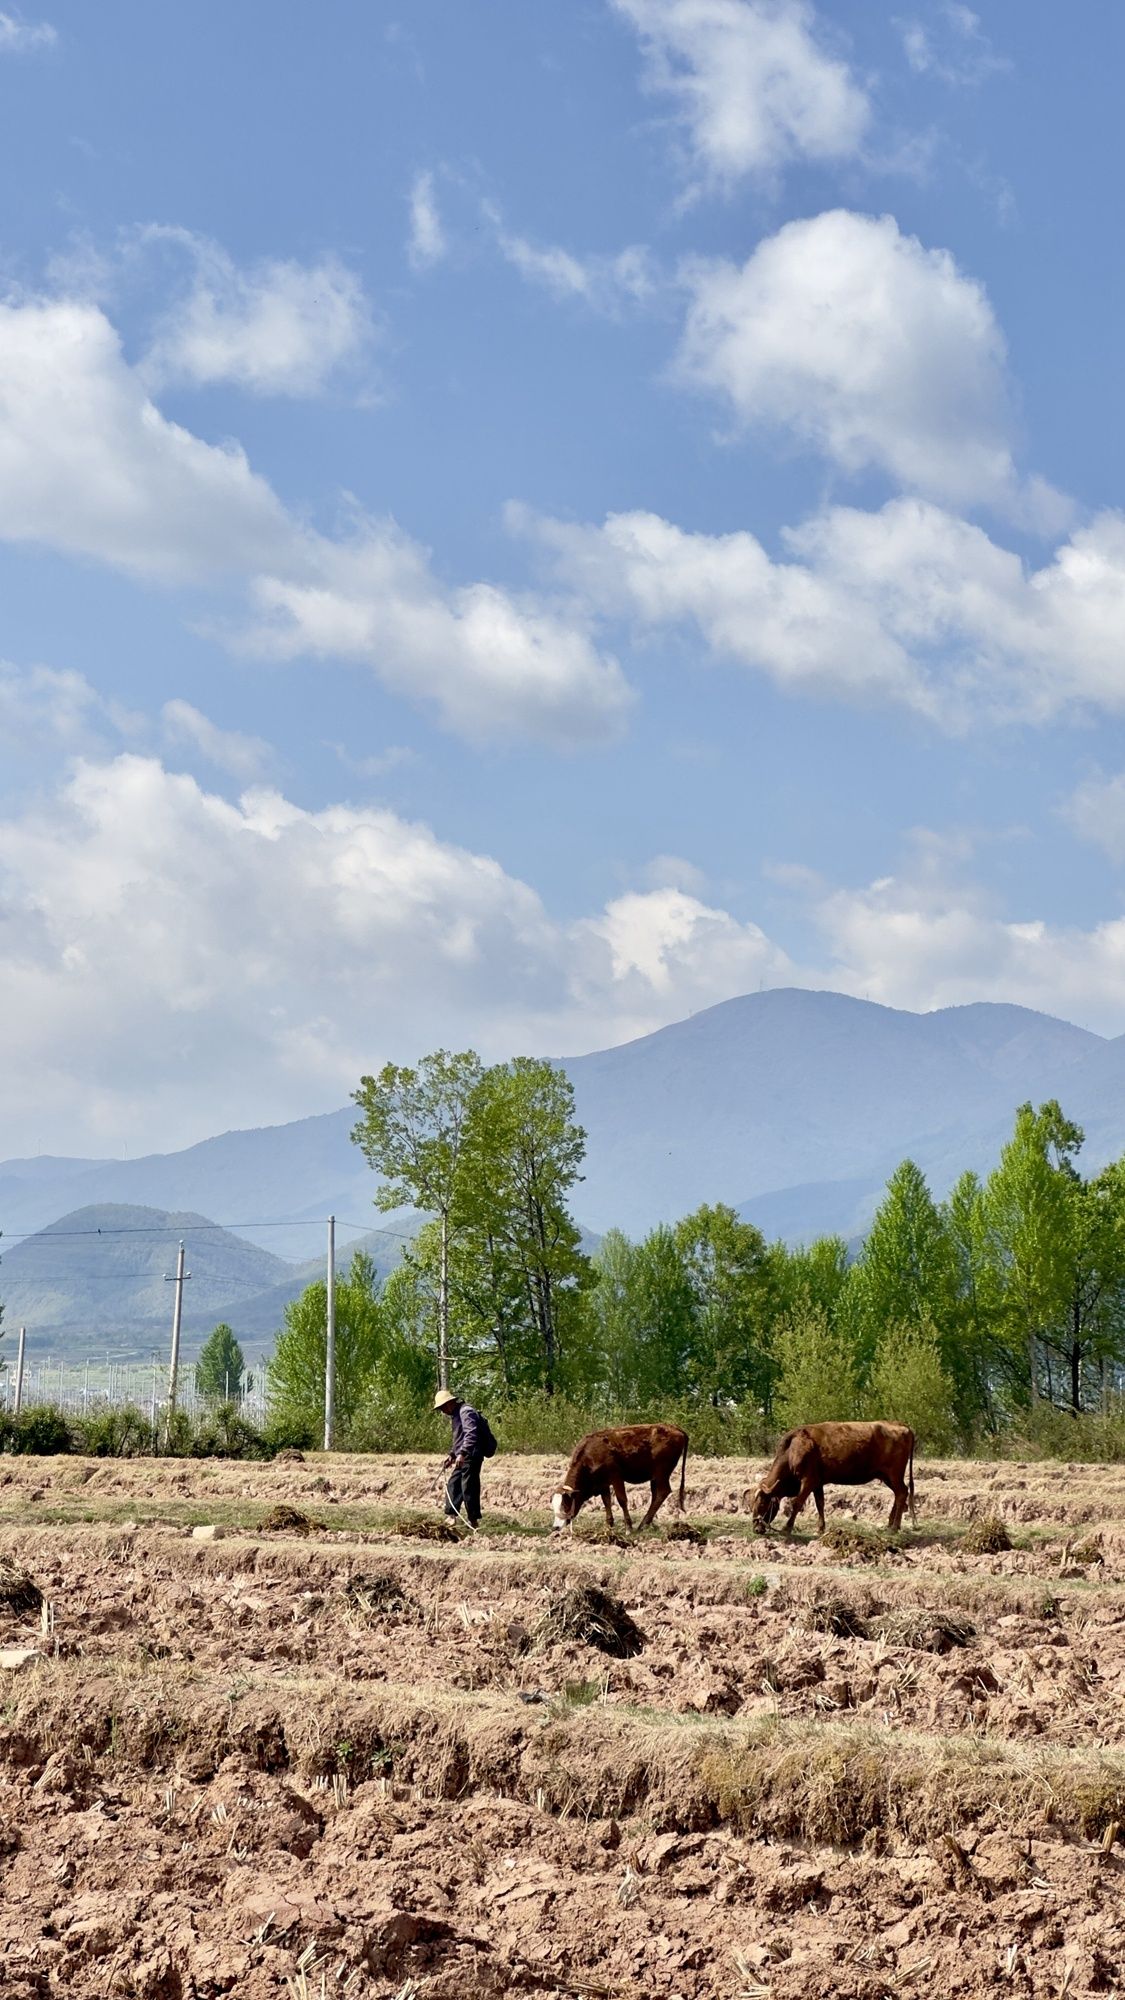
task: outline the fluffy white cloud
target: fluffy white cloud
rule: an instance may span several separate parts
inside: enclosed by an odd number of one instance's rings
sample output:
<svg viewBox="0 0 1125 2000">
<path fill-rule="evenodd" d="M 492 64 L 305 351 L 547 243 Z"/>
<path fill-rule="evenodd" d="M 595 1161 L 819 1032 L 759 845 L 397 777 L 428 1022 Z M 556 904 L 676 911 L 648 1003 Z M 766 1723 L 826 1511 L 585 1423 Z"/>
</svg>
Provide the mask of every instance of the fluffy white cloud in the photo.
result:
<svg viewBox="0 0 1125 2000">
<path fill-rule="evenodd" d="M 1052 497 L 1043 486 L 1022 489 L 1013 464 L 1004 341 L 983 287 L 962 273 L 947 250 L 930 250 L 901 233 L 894 219 L 837 210 L 787 224 L 740 266 L 723 259 L 696 263 L 684 272 L 691 299 L 678 363 L 682 377 L 722 395 L 743 423 L 782 430 L 852 474 L 875 467 L 901 486 L 960 504 L 984 501 L 1033 515 L 1052 510 Z M 1055 495 L 1053 526 L 1061 525 Z"/>
<path fill-rule="evenodd" d="M 54 26 L 46 22 L 36 23 L 26 22 L 21 16 L 0 10 L 0 55 L 27 53 L 56 45 L 59 37 Z"/>
<path fill-rule="evenodd" d="M 262 650 L 280 655 L 319 654 L 363 662 L 398 693 L 435 704 L 446 723 L 480 738 L 524 732 L 553 743 L 584 742 L 615 733 L 628 706 L 628 691 L 616 662 L 597 653 L 581 626 L 568 623 L 544 605 L 482 582 L 452 590 L 437 581 L 425 553 L 391 526 L 363 524 L 348 539 L 334 540 L 297 524 L 236 445 L 211 445 L 164 417 L 123 355 L 117 334 L 95 305 L 34 301 L 0 306 L 0 540 L 39 543 L 167 583 L 238 584 L 249 597 Z"/>
<path fill-rule="evenodd" d="M 448 245 L 437 203 L 432 172 L 427 171 L 417 174 L 411 189 L 409 204 L 410 231 L 408 245 L 409 262 L 416 269 L 424 269 L 442 260 L 447 253 Z"/>
<path fill-rule="evenodd" d="M 560 246 L 538 245 L 507 230 L 495 205 L 486 202 L 483 212 L 493 229 L 499 251 L 527 282 L 545 289 L 558 299 L 577 299 L 599 311 L 615 314 L 627 306 L 641 304 L 651 298 L 658 281 L 651 255 L 644 246 L 632 245 L 620 252 L 580 257 Z"/>
<path fill-rule="evenodd" d="M 312 396 L 321 393 L 338 370 L 357 361 L 368 350 L 373 334 L 372 314 L 358 278 L 331 255 L 308 267 L 288 260 L 264 260 L 242 270 L 218 245 L 181 229 L 153 228 L 142 232 L 142 241 L 170 243 L 189 252 L 194 278 L 186 295 L 161 319 L 144 365 L 144 374 L 153 387 L 172 380 L 202 384 L 232 382 L 258 395 Z"/>
<path fill-rule="evenodd" d="M 222 1126 L 317 1110 L 342 1099 L 360 1073 L 387 1058 L 410 1059 L 431 1045 L 472 1040 L 487 1054 L 563 1049 L 628 1037 L 785 968 L 785 960 L 758 931 L 676 889 L 622 897 L 592 918 L 565 925 L 551 918 L 534 892 L 487 857 L 441 842 L 429 830 L 381 809 L 304 811 L 272 791 L 251 791 L 234 805 L 146 757 L 79 763 L 59 792 L 22 817 L 0 822 L 0 999 L 7 1043 L 0 1103 L 8 1148 L 53 1140 L 101 1146 L 127 1133 L 131 1145 L 175 1145 Z"/>
<path fill-rule="evenodd" d="M 933 883 L 920 883 L 909 876 L 884 878 L 862 890 L 842 889 L 826 895 L 815 911 L 833 986 L 892 1005 L 924 1010 L 985 1000 L 1010 1001 L 1068 1018 L 1105 1033 L 1118 1034 L 1125 1005 L 1125 916 L 1115 917 L 1086 929 L 1050 924 L 1036 917 L 1013 921 L 989 908 L 984 899 L 961 886 L 941 890 Z"/>
<path fill-rule="evenodd" d="M 31 746 L 46 747 L 54 751 L 76 749 L 98 735 L 106 707 L 89 682 L 79 672 L 38 666 L 23 668 L 0 660 L 0 748 L 14 748 L 24 755 Z"/>
<path fill-rule="evenodd" d="M 9 1151 L 54 1145 L 102 1151 L 124 1138 L 136 1149 L 186 1144 L 214 1130 L 313 1112 L 343 1101 L 359 1074 L 386 1059 L 410 1060 L 430 1046 L 475 1044 L 489 1058 L 524 1050 L 575 1053 L 625 1040 L 762 983 L 827 987 L 919 1009 L 986 998 L 1017 1000 L 1116 1032 L 1125 1006 L 1125 916 L 1082 930 L 999 914 L 965 876 L 963 844 L 920 838 L 900 873 L 859 888 L 825 886 L 802 871 L 774 871 L 801 899 L 816 951 L 800 965 L 759 928 L 674 882 L 617 896 L 604 908 L 565 922 L 551 915 L 535 892 L 488 857 L 448 843 L 388 810 L 338 806 L 308 812 L 272 790 L 249 790 L 234 804 L 149 757 L 78 762 L 58 791 L 0 822 L 0 1006 L 6 1027 L 0 1110 Z"/>
<path fill-rule="evenodd" d="M 613 6 L 636 30 L 644 48 L 648 87 L 675 98 L 696 169 L 706 181 L 729 184 L 748 174 L 771 174 L 791 159 L 838 160 L 858 153 L 870 118 L 868 99 L 843 62 L 829 53 L 819 38 L 815 11 L 805 0 L 610 0 Z"/>
<path fill-rule="evenodd" d="M 1060 713 L 1085 709 L 1125 713 L 1125 684 L 1119 668 L 1125 644 L 1125 517 L 1107 512 L 1076 532 L 1036 571 L 976 526 L 926 501 L 899 499 L 874 512 L 831 508 L 785 536 L 787 559 L 775 561 L 748 532 L 716 536 L 690 533 L 651 514 L 612 515 L 601 528 L 540 521 L 513 510 L 513 523 L 538 536 L 583 602 L 652 629 L 689 622 L 700 631 L 714 654 L 764 672 L 785 688 L 856 701 L 895 702 L 955 728 L 975 717 L 1042 722 Z"/>
</svg>

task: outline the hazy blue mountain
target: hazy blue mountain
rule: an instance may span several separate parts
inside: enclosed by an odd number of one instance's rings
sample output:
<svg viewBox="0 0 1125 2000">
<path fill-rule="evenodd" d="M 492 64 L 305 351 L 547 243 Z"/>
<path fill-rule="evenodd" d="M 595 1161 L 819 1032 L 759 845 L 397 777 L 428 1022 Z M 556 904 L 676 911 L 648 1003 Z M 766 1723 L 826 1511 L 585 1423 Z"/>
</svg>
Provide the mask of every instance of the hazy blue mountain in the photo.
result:
<svg viewBox="0 0 1125 2000">
<path fill-rule="evenodd" d="M 1056 1096 L 1087 1129 L 1090 1167 L 1125 1150 L 1125 1044 L 1021 1007 L 983 1003 L 918 1015 L 827 992 L 781 989 L 734 999 L 624 1046 L 565 1061 L 589 1140 L 585 1180 L 575 1193 L 574 1210 L 586 1229 L 600 1233 L 617 1224 L 634 1234 L 706 1201 L 730 1200 L 772 1234 L 796 1241 L 831 1228 L 851 1238 L 864 1229 L 886 1177 L 906 1153 L 918 1159 L 940 1194 L 966 1164 L 984 1172 L 993 1163 L 1019 1101 Z M 18 1231 L 37 1230 L 86 1204 L 127 1203 L 206 1214 L 275 1258 L 321 1258 L 324 1216 L 337 1213 L 340 1244 L 385 1222 L 372 1205 L 373 1178 L 348 1136 L 355 1112 L 344 1109 L 281 1126 L 227 1133 L 177 1153 L 129 1161 L 23 1160 L 0 1164 L 0 1224 L 5 1234 L 0 1296 L 8 1296 Z M 246 1305 L 262 1325 L 276 1312 L 275 1285 L 246 1287 Z M 391 1231 L 411 1227 L 406 1217 L 387 1217 Z M 297 1283 L 289 1264 L 280 1287 Z M 254 1221 L 285 1225 L 258 1232 Z"/>
<path fill-rule="evenodd" d="M 77 1359 L 108 1345 L 117 1357 L 141 1358 L 170 1337 L 173 1302 L 171 1283 L 179 1240 L 185 1240 L 190 1281 L 185 1282 L 182 1331 L 184 1357 L 189 1360 L 220 1318 L 231 1323 L 248 1354 L 269 1348 L 283 1320 L 285 1305 L 325 1272 L 325 1254 L 297 1265 L 216 1226 L 200 1213 L 103 1203 L 70 1212 L 42 1231 L 5 1249 L 0 1274 L 6 1333 L 25 1323 L 34 1330 L 39 1352 L 47 1341 L 53 1354 Z M 384 1275 L 401 1255 L 403 1236 L 377 1231 L 360 1240 Z M 342 1276 L 357 1244 L 343 1250 L 337 1262 Z"/>
</svg>

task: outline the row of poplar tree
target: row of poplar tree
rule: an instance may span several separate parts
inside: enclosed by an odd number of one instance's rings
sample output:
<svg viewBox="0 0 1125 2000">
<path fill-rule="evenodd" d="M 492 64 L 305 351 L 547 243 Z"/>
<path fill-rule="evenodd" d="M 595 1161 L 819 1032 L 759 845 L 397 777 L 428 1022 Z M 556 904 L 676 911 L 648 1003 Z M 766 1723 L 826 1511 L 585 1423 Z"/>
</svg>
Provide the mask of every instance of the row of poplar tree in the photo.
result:
<svg viewBox="0 0 1125 2000">
<path fill-rule="evenodd" d="M 893 1174 L 861 1246 L 826 1236 L 799 1250 L 771 1243 L 726 1205 L 708 1206 L 633 1243 L 615 1229 L 588 1249 L 570 1211 L 586 1147 L 566 1073 L 532 1058 L 486 1068 L 473 1053 L 436 1052 L 413 1069 L 390 1067 L 360 1083 L 354 1138 L 381 1179 L 376 1202 L 385 1210 L 413 1207 L 428 1217 L 382 1286 L 369 1256 L 357 1255 L 337 1292 L 337 1407 L 342 1428 L 373 1442 L 429 1406 L 436 1376 L 448 1374 L 458 1388 L 503 1410 L 561 1399 L 605 1420 L 692 1410 L 715 1426 L 738 1424 L 745 1443 L 797 1421 L 878 1414 L 910 1420 L 929 1448 L 948 1448 L 1001 1430 L 1024 1412 L 1103 1409 L 1119 1392 L 1125 1367 L 1125 1161 L 1084 1179 L 1077 1164 L 1083 1135 L 1054 1102 L 1022 1106 L 995 1170 L 984 1179 L 966 1171 L 943 1202 L 935 1201 L 919 1168 L 907 1159 Z M 324 1289 L 315 1285 L 290 1310 L 270 1368 L 271 1397 L 282 1411 L 318 1413 L 323 1395 Z"/>
</svg>

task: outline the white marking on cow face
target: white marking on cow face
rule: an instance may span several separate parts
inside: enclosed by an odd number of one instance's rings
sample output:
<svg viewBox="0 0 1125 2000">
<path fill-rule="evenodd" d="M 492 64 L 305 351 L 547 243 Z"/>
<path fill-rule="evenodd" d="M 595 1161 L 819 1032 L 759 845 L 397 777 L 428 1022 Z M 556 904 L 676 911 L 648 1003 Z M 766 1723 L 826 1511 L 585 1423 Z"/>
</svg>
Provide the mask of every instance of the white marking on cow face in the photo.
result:
<svg viewBox="0 0 1125 2000">
<path fill-rule="evenodd" d="M 552 1515 L 553 1513 L 552 1531 L 558 1531 L 565 1527 L 573 1518 L 574 1508 L 573 1495 L 570 1489 L 564 1487 L 554 1493 L 551 1499 Z"/>
</svg>

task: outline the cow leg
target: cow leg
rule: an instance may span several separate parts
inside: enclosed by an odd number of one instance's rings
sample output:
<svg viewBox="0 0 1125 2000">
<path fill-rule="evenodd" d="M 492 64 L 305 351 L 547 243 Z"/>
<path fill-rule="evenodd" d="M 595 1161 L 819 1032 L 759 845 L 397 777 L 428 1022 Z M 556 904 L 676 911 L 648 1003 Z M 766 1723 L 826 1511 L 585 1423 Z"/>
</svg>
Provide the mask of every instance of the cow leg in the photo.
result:
<svg viewBox="0 0 1125 2000">
<path fill-rule="evenodd" d="M 791 1536 L 796 1517 L 803 1507 L 814 1490 L 814 1486 L 811 1478 L 803 1477 L 797 1493 L 790 1504 L 786 1523 L 783 1533 L 786 1537 Z"/>
<path fill-rule="evenodd" d="M 605 1511 L 607 1526 L 611 1532 L 613 1528 L 613 1517 L 611 1501 L 608 1486 L 602 1492 L 603 1507 Z"/>
<path fill-rule="evenodd" d="M 812 1490 L 818 1516 L 819 1526 L 818 1532 L 823 1535 L 825 1528 L 824 1495 L 823 1487 L 818 1486 Z"/>
<path fill-rule="evenodd" d="M 633 1523 L 629 1510 L 627 1494 L 624 1482 L 620 1475 L 613 1475 L 611 1482 L 614 1496 L 621 1510 L 628 1531 L 633 1533 Z"/>
<path fill-rule="evenodd" d="M 900 1527 L 908 1500 L 908 1494 L 905 1485 L 900 1481 L 892 1486 L 893 1499 L 889 1521 L 889 1526 L 892 1531 L 897 1531 Z"/>
<path fill-rule="evenodd" d="M 660 1507 L 669 1496 L 671 1489 L 669 1482 L 653 1480 L 651 1484 L 651 1503 L 640 1525 L 642 1529 L 650 1525 Z"/>
</svg>

